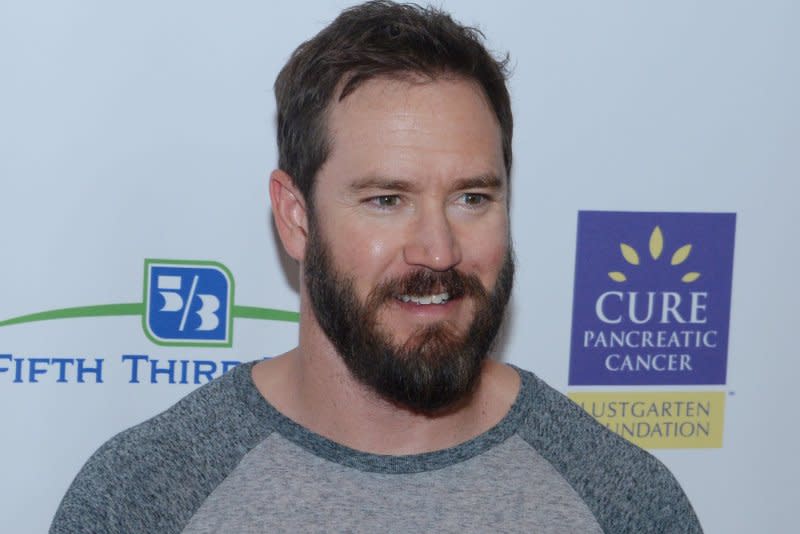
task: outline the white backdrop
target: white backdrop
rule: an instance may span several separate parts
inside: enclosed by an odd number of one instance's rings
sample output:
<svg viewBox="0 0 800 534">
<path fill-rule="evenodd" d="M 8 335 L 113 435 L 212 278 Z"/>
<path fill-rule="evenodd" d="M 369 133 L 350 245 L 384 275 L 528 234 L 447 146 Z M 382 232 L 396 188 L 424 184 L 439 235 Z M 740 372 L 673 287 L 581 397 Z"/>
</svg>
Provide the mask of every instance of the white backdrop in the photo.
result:
<svg viewBox="0 0 800 534">
<path fill-rule="evenodd" d="M 735 212 L 737 220 L 727 384 L 713 389 L 727 394 L 723 448 L 653 451 L 674 471 L 692 501 L 707 532 L 790 532 L 798 496 L 794 389 L 800 370 L 794 351 L 797 314 L 798 219 L 795 210 L 800 157 L 800 7 L 789 1 L 613 2 L 442 2 L 459 20 L 483 28 L 493 50 L 512 53 L 514 72 L 511 84 L 516 122 L 512 212 L 519 275 L 503 358 L 533 370 L 556 387 L 567 392 L 577 212 L 583 210 Z M 296 311 L 295 276 L 284 269 L 269 220 L 266 177 L 276 163 L 272 82 L 293 48 L 332 19 L 347 2 L 73 2 L 1 0 L 0 17 L 0 320 L 61 308 L 141 302 L 144 258 L 205 259 L 223 262 L 235 276 L 235 304 Z M 297 327 L 292 323 L 236 318 L 232 348 L 160 347 L 145 338 L 139 316 L 125 315 L 39 321 L 0 326 L 0 383 L 2 475 L 0 479 L 0 532 L 43 533 L 68 484 L 92 451 L 113 434 L 156 413 L 192 389 L 192 384 L 134 383 L 121 355 L 134 354 L 160 360 L 250 360 L 279 353 L 293 346 Z M 52 358 L 102 360 L 102 384 L 88 371 L 78 383 L 77 363 L 64 364 L 63 381 Z"/>
</svg>

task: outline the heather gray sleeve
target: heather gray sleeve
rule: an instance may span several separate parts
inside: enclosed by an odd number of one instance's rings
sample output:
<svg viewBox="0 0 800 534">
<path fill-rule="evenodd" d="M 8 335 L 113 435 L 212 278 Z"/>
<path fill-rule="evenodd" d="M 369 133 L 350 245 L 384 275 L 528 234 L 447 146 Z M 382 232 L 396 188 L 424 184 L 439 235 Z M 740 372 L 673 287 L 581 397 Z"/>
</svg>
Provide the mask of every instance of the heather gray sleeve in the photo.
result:
<svg viewBox="0 0 800 534">
<path fill-rule="evenodd" d="M 269 420 L 250 409 L 263 404 L 256 390 L 248 385 L 250 365 L 242 365 L 221 378 L 200 388 L 160 415 L 114 437 L 94 454 L 79 473 L 61 502 L 50 528 L 51 534 L 72 533 L 179 533 L 202 502 L 238 463 L 243 456 L 269 434 Z"/>
<path fill-rule="evenodd" d="M 520 435 L 555 467 L 582 497 L 606 533 L 703 533 L 692 506 L 675 478 L 659 460 L 610 431 L 598 423 L 581 408 L 560 393 L 533 377 L 537 384 L 530 400 L 534 404 L 528 420 L 520 431 Z"/>
</svg>

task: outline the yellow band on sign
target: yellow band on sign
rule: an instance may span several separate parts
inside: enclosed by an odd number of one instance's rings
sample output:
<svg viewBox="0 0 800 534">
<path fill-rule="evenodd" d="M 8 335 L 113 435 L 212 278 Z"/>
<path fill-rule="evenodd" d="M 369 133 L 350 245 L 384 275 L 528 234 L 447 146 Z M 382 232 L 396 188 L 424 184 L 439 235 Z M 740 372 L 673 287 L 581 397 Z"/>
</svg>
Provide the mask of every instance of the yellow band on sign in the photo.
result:
<svg viewBox="0 0 800 534">
<path fill-rule="evenodd" d="M 639 446 L 647 449 L 666 448 L 722 448 L 725 392 L 707 392 L 640 392 L 634 393 L 612 392 L 575 392 L 567 394 L 570 398 L 606 427 Z"/>
</svg>

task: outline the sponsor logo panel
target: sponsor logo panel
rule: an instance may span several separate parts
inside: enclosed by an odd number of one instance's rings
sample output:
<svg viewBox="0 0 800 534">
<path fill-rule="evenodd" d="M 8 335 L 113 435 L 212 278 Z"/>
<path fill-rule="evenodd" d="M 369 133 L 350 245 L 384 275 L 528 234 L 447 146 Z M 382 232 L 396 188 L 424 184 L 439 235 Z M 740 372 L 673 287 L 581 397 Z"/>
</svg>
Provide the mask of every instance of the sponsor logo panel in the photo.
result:
<svg viewBox="0 0 800 534">
<path fill-rule="evenodd" d="M 726 381 L 735 226 L 736 216 L 732 213 L 682 213 L 581 211 L 578 215 L 577 245 L 569 373 L 569 386 L 724 386 Z M 641 392 L 637 395 L 652 395 L 656 404 L 660 395 L 692 395 L 692 399 L 679 400 L 714 411 L 706 419 L 711 427 L 682 420 L 664 426 L 656 419 L 635 420 L 616 416 L 606 425 L 629 439 L 649 448 L 696 447 L 721 447 L 724 402 L 720 392 L 688 391 L 680 393 Z M 626 391 L 596 393 L 573 392 L 570 396 L 593 408 L 625 405 Z M 685 438 L 680 438 L 680 431 L 698 430 Z M 596 409 L 589 412 L 602 421 L 601 412 Z M 665 435 L 665 429 L 675 430 L 678 434 Z M 585 395 L 601 395 L 595 401 Z M 717 400 L 709 404 L 712 392 Z"/>
<path fill-rule="evenodd" d="M 643 448 L 722 448 L 725 398 L 725 393 L 716 391 L 696 392 L 572 392 L 568 396 L 606 427 Z"/>
<path fill-rule="evenodd" d="M 183 353 L 149 354 L 139 347 L 134 351 L 121 351 L 113 356 L 62 354 L 51 355 L 7 353 L 0 346 L 0 380 L 13 384 L 45 384 L 49 383 L 104 384 L 110 378 L 121 379 L 130 384 L 202 384 L 210 381 L 243 361 L 256 359 L 262 356 L 241 359 L 227 354 L 216 357 L 189 347 L 231 348 L 233 344 L 233 320 L 237 318 L 297 323 L 300 315 L 293 311 L 234 304 L 234 277 L 223 264 L 214 261 L 146 259 L 144 263 L 143 302 L 87 305 L 39 312 L 0 321 L 0 329 L 26 323 L 71 319 L 131 316 L 133 326 L 138 316 L 145 337 L 158 345 L 187 347 Z"/>
<path fill-rule="evenodd" d="M 232 345 L 232 317 L 229 313 L 233 294 L 233 277 L 224 266 L 216 262 L 186 261 L 182 262 L 170 261 L 146 260 L 144 290 L 145 306 L 144 327 L 146 335 L 155 343 L 165 345 L 228 346 Z"/>
</svg>

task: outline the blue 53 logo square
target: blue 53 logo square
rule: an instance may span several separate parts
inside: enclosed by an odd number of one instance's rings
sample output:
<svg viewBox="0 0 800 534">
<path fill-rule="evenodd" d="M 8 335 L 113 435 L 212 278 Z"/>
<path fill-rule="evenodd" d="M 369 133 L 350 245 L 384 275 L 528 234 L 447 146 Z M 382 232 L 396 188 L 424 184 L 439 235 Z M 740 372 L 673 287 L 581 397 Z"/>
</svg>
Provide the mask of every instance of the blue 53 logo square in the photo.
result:
<svg viewBox="0 0 800 534">
<path fill-rule="evenodd" d="M 232 341 L 232 313 L 233 279 L 227 268 L 217 262 L 174 260 L 145 260 L 145 303 L 144 330 L 148 337 L 159 345 L 231 346 Z"/>
</svg>

